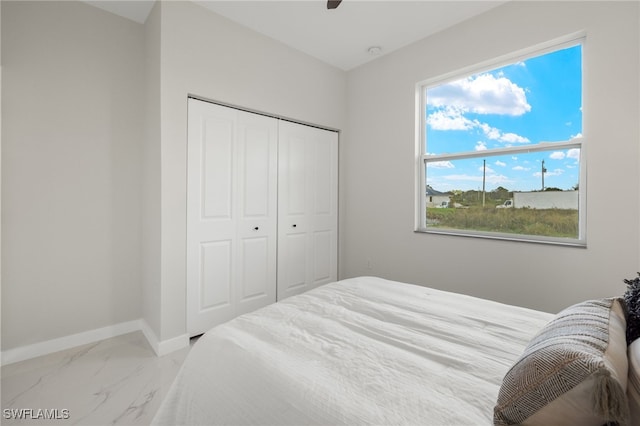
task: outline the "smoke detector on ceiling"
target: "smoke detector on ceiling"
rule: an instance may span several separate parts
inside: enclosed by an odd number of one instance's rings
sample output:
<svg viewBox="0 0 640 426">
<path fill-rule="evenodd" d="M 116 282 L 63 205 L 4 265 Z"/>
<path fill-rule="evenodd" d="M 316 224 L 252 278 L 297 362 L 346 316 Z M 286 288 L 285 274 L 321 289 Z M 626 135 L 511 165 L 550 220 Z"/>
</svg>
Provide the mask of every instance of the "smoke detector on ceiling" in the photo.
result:
<svg viewBox="0 0 640 426">
<path fill-rule="evenodd" d="M 367 49 L 367 52 L 372 56 L 377 56 L 381 55 L 382 51 L 382 48 L 379 46 L 372 46 Z"/>
</svg>

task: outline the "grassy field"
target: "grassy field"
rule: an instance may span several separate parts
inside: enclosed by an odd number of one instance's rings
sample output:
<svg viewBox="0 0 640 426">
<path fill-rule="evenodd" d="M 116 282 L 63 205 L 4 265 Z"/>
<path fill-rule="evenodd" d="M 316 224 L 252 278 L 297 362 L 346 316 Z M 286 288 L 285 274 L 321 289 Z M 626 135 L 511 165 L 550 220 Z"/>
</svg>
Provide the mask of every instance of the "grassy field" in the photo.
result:
<svg viewBox="0 0 640 426">
<path fill-rule="evenodd" d="M 578 238 L 578 211 L 566 209 L 536 209 L 520 208 L 498 209 L 494 207 L 487 207 L 473 206 L 469 208 L 427 208 L 427 226 L 434 228 L 460 229 L 482 231 L 570 238 Z"/>
</svg>

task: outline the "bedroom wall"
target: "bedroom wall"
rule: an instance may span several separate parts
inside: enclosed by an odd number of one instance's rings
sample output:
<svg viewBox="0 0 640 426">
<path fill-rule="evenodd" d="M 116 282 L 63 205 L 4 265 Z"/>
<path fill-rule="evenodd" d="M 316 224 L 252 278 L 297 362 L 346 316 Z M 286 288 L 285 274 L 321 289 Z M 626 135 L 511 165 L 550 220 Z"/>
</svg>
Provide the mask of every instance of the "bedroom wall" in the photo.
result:
<svg viewBox="0 0 640 426">
<path fill-rule="evenodd" d="M 346 73 L 234 23 L 192 2 L 163 2 L 161 13 L 161 170 L 162 193 L 161 198 L 161 292 L 160 296 L 161 330 L 159 336 L 163 341 L 181 336 L 186 332 L 185 315 L 185 300 L 186 176 L 187 95 L 192 94 L 227 103 L 342 130 L 346 124 Z"/>
<path fill-rule="evenodd" d="M 161 57 L 160 52 L 161 36 L 160 31 L 162 2 L 156 2 L 144 25 L 145 49 L 145 85 L 146 94 L 144 107 L 146 116 L 144 142 L 142 153 L 142 195 L 141 199 L 142 219 L 141 239 L 142 249 L 142 316 L 145 320 L 155 335 L 157 341 L 160 330 L 160 217 L 161 182 L 160 173 L 160 91 Z"/>
<path fill-rule="evenodd" d="M 185 341 L 185 286 L 184 277 L 186 142 L 186 99 L 188 93 L 328 127 L 346 128 L 346 73 L 227 20 L 191 2 L 157 2 L 144 26 L 79 2 L 2 2 L 3 90 L 3 127 L 2 188 L 3 217 L 2 254 L 2 280 L 2 348 L 3 352 L 123 323 L 129 330 L 142 316 L 144 330 L 156 350 L 171 349 Z"/>
<path fill-rule="evenodd" d="M 1 158 L 2 147 L 2 93 L 1 95 L 2 87 L 2 60 L 1 23 L 2 22 L 1 13 L 2 8 L 0 6 L 0 242 L 2 239 L 2 171 L 2 156 Z M 0 330 L 2 330 L 2 285 L 2 246 L 0 243 Z M 0 340 L 0 350 L 2 347 L 2 343 Z"/>
<path fill-rule="evenodd" d="M 638 210 L 640 202 L 639 173 L 639 75 L 639 6 L 637 2 L 512 2 L 356 69 L 348 73 L 348 113 L 349 143 L 343 147 L 343 181 L 347 199 L 343 209 L 343 276 L 374 275 L 455 291 L 552 312 L 584 299 L 622 294 L 624 290 L 623 278 L 633 277 L 639 269 L 639 235 Z M 588 34 L 584 49 L 584 134 L 587 139 L 587 249 L 415 233 L 414 225 L 415 86 L 418 82 L 581 30 Z"/>
<path fill-rule="evenodd" d="M 636 2 L 514 2 L 346 73 L 251 31 L 190 2 L 158 2 L 144 26 L 77 2 L 2 2 L 2 156 L 1 161 L 2 227 L 2 351 L 142 317 L 161 341 L 185 337 L 185 276 L 186 98 L 188 93 L 341 130 L 340 199 L 340 276 L 375 275 L 457 291 L 554 312 L 575 301 L 623 292 L 622 278 L 634 276 L 638 266 L 640 238 L 639 107 L 639 10 Z M 589 38 L 585 51 L 585 133 L 588 137 L 588 249 L 583 249 L 420 234 L 413 233 L 414 199 L 414 85 L 419 81 L 585 28 Z M 623 206 L 611 211 L 610 199 L 625 199 Z"/>
<path fill-rule="evenodd" d="M 141 142 L 143 136 L 144 34 L 141 25 L 79 2 L 2 2 L 2 208 L 2 350 L 6 350 L 140 318 L 141 307 L 140 184 Z"/>
</svg>

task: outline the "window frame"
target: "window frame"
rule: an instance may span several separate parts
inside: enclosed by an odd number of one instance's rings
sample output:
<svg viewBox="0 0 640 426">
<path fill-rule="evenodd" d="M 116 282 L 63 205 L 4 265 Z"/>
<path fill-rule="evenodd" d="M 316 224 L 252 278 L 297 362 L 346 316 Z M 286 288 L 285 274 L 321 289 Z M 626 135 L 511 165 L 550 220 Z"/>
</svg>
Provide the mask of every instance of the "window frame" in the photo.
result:
<svg viewBox="0 0 640 426">
<path fill-rule="evenodd" d="M 460 151 L 448 154 L 427 154 L 426 130 L 427 110 L 426 93 L 428 88 L 444 84 L 531 58 L 578 45 L 582 45 L 582 62 L 584 71 L 586 38 L 584 32 L 579 32 L 487 61 L 416 83 L 415 101 L 416 121 L 416 171 L 415 218 L 414 231 L 418 233 L 436 234 L 493 239 L 562 245 L 586 248 L 587 243 L 586 236 L 586 195 L 587 191 L 586 140 L 583 118 L 582 137 L 566 141 L 550 142 L 542 142 L 527 145 L 488 149 L 483 151 Z M 426 165 L 430 162 L 483 157 L 488 158 L 507 154 L 528 153 L 576 148 L 580 150 L 579 166 L 580 172 L 578 186 L 578 238 L 567 238 L 471 230 L 427 227 L 426 220 L 427 199 L 426 192 Z M 585 117 L 585 87 L 583 70 L 582 87 L 582 112 Z"/>
</svg>

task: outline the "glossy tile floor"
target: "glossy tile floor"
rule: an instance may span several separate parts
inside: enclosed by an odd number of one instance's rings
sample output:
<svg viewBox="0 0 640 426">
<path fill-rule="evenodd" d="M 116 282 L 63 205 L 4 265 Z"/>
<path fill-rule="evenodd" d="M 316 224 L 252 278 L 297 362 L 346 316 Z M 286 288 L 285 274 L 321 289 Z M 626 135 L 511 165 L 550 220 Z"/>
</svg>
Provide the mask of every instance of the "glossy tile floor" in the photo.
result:
<svg viewBox="0 0 640 426">
<path fill-rule="evenodd" d="M 185 348 L 162 357 L 157 357 L 141 332 L 136 332 L 5 366 L 1 370 L 1 389 L 2 411 L 0 421 L 2 425 L 20 424 L 25 425 L 85 425 L 89 426 L 112 425 L 149 425 L 190 348 Z M 33 411 L 22 411 L 23 416 L 31 418 L 15 419 L 16 411 L 22 409 Z M 54 416 L 53 420 L 42 419 L 45 415 Z M 48 414 L 37 410 L 49 410 Z"/>
</svg>

